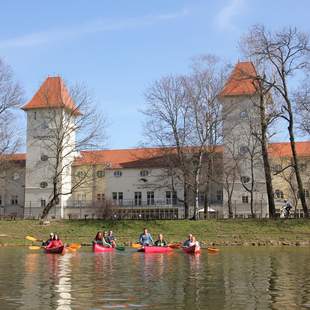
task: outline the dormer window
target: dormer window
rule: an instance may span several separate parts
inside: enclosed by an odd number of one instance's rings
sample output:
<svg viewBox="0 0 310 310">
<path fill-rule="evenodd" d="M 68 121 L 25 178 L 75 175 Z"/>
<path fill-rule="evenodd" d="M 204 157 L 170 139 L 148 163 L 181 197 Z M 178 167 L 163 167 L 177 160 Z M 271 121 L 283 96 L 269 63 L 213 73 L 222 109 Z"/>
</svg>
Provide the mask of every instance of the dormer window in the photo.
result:
<svg viewBox="0 0 310 310">
<path fill-rule="evenodd" d="M 118 170 L 114 171 L 114 176 L 117 177 L 121 177 L 122 175 L 122 171 Z"/>
<path fill-rule="evenodd" d="M 104 171 L 100 170 L 101 171 L 97 171 L 97 177 L 100 178 L 104 177 L 105 173 Z"/>
<path fill-rule="evenodd" d="M 247 111 L 241 111 L 240 114 L 240 118 L 243 119 L 247 118 L 248 116 L 248 115 Z"/>
<path fill-rule="evenodd" d="M 37 118 L 37 112 L 35 110 L 34 115 L 34 120 L 38 119 Z"/>
<path fill-rule="evenodd" d="M 145 177 L 149 175 L 149 171 L 147 170 L 141 170 L 140 172 L 140 176 L 143 177 Z"/>
<path fill-rule="evenodd" d="M 42 156 L 41 154 L 41 161 L 47 161 L 48 160 L 48 156 L 43 154 Z"/>
<path fill-rule="evenodd" d="M 44 181 L 40 183 L 40 187 L 42 188 L 46 188 L 48 185 L 48 183 Z"/>
</svg>

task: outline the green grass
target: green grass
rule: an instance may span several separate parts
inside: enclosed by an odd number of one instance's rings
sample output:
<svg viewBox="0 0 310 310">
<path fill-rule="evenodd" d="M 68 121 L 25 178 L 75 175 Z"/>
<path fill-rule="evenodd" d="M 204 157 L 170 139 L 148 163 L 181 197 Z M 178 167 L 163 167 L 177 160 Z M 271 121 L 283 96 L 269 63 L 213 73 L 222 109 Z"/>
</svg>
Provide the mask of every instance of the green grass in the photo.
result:
<svg viewBox="0 0 310 310">
<path fill-rule="evenodd" d="M 279 220 L 249 220 L 218 220 L 196 221 L 183 220 L 175 221 L 165 221 L 161 220 L 151 221 L 115 221 L 93 220 L 76 220 L 54 221 L 47 225 L 42 225 L 37 221 L 32 220 L 0 221 L 0 245 L 29 245 L 32 243 L 24 239 L 26 235 L 30 235 L 40 239 L 46 239 L 50 232 L 57 232 L 64 242 L 71 242 L 90 243 L 97 231 L 102 230 L 113 230 L 120 243 L 135 242 L 144 227 L 147 227 L 154 239 L 159 232 L 163 233 L 168 241 L 172 242 L 184 240 L 188 233 L 193 233 L 201 241 L 208 244 L 213 243 L 223 245 L 258 241 L 267 242 L 271 240 L 278 241 L 308 241 L 310 236 L 310 221 L 301 219 Z"/>
</svg>

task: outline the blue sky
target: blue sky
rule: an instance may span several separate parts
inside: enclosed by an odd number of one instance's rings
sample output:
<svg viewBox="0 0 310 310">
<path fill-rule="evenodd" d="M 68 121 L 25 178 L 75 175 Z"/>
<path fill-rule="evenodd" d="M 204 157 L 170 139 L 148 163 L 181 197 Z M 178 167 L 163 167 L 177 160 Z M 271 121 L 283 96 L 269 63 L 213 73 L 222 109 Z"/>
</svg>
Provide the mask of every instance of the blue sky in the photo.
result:
<svg viewBox="0 0 310 310">
<path fill-rule="evenodd" d="M 107 1 L 103 0 L 31 1 L 6 0 L 1 2 L 0 19 L 0 55 L 13 69 L 17 78 L 25 89 L 25 96 L 28 101 L 48 75 L 60 75 L 69 83 L 84 82 L 91 91 L 100 110 L 107 114 L 109 122 L 107 148 L 123 148 L 134 147 L 143 141 L 142 122 L 144 117 L 139 111 L 143 107 L 145 90 L 155 80 L 166 74 L 187 73 L 192 58 L 199 55 L 209 53 L 223 57 L 227 61 L 234 63 L 242 59 L 238 50 L 238 40 L 253 24 L 262 23 L 271 29 L 277 29 L 284 26 L 293 25 L 305 31 L 310 31 L 309 15 L 310 9 L 310 0 L 291 1 L 239 0 L 221 0 L 217 1 L 197 0 L 122 0 Z M 21 113 L 21 123 L 24 123 L 24 117 Z"/>
</svg>

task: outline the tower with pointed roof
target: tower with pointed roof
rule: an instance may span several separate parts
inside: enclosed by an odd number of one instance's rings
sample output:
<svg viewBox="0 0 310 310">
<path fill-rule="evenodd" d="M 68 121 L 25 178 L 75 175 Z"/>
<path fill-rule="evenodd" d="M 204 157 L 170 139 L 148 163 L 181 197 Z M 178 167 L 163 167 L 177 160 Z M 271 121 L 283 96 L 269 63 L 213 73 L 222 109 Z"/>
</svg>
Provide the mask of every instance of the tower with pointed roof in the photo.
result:
<svg viewBox="0 0 310 310">
<path fill-rule="evenodd" d="M 65 193 L 69 193 L 71 189 L 71 166 L 69 163 L 74 156 L 75 144 L 75 139 L 74 118 L 81 113 L 76 106 L 64 84 L 63 80 L 59 77 L 48 77 L 43 83 L 33 98 L 22 108 L 27 114 L 27 147 L 26 166 L 25 189 L 25 218 L 28 213 L 37 217 L 41 214 L 43 209 L 53 196 L 54 182 L 57 174 L 57 185 L 59 192 Z M 56 206 L 50 213 L 50 215 L 63 218 L 63 210 L 71 195 L 59 195 Z M 69 132 L 65 135 L 63 134 L 64 130 Z"/>
<path fill-rule="evenodd" d="M 257 92 L 256 78 L 257 74 L 253 63 L 249 62 L 239 62 L 233 70 L 219 97 L 223 107 L 223 142 L 224 150 L 223 154 L 224 206 L 223 212 L 225 216 L 229 216 L 228 211 L 228 207 L 229 195 L 231 195 L 231 210 L 233 214 L 251 214 L 251 205 L 256 216 L 260 216 L 264 217 L 268 215 L 266 191 L 265 181 L 261 151 L 261 146 L 257 136 L 260 131 L 260 125 L 258 105 L 259 99 Z M 253 204 L 250 203 L 252 198 Z"/>
</svg>

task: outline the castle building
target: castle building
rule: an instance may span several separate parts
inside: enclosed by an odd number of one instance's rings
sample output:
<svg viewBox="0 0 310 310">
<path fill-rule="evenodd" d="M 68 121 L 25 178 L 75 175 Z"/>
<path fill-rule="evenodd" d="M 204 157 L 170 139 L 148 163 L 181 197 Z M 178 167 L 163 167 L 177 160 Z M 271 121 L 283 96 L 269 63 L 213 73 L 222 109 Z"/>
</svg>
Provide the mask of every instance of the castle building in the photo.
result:
<svg viewBox="0 0 310 310">
<path fill-rule="evenodd" d="M 27 116 L 27 154 L 4 155 L 0 159 L 3 163 L 0 173 L 0 217 L 9 217 L 38 218 L 56 190 L 60 193 L 48 215 L 54 218 L 126 218 L 130 219 L 149 218 L 174 219 L 184 217 L 184 187 L 181 181 L 168 171 L 166 150 L 159 148 L 144 148 L 109 150 L 88 150 L 76 152 L 75 119 L 79 117 L 80 113 L 60 77 L 48 77 L 34 96 L 23 108 Z M 223 145 L 216 145 L 212 163 L 215 176 L 210 181 L 207 187 L 203 186 L 200 191 L 198 215 L 207 207 L 208 216 L 228 217 L 230 211 L 234 217 L 247 217 L 253 215 L 260 217 L 268 217 L 268 204 L 262 159 L 260 147 L 253 135 L 253 130 L 259 130 L 258 95 L 250 77 L 256 74 L 253 64 L 249 62 L 240 62 L 235 67 L 218 98 L 222 104 L 223 118 Z M 289 199 L 296 208 L 298 214 L 302 215 L 296 183 L 291 169 L 281 170 L 291 162 L 290 143 L 269 143 L 268 147 L 273 173 L 274 194 L 278 211 L 283 204 L 283 199 Z M 310 180 L 310 142 L 297 142 L 296 147 L 300 162 L 306 197 L 309 202 Z M 195 201 L 191 195 L 188 199 L 191 215 Z M 60 136 L 64 128 L 72 128 L 67 135 Z M 170 148 L 169 155 L 173 154 L 174 150 Z"/>
</svg>

